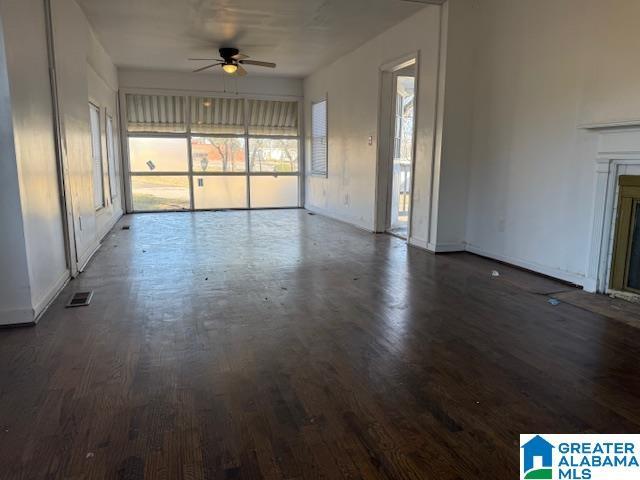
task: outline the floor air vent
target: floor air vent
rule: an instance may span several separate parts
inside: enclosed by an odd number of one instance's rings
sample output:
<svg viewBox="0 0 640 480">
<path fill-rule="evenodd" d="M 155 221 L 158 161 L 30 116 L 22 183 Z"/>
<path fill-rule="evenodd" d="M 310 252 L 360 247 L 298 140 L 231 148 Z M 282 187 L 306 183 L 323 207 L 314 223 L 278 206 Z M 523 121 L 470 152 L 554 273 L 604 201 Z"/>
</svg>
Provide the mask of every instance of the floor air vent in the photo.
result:
<svg viewBox="0 0 640 480">
<path fill-rule="evenodd" d="M 93 295 L 93 291 L 86 292 L 77 292 L 74 294 L 66 305 L 67 308 L 74 307 L 87 306 L 89 305 Z"/>
</svg>

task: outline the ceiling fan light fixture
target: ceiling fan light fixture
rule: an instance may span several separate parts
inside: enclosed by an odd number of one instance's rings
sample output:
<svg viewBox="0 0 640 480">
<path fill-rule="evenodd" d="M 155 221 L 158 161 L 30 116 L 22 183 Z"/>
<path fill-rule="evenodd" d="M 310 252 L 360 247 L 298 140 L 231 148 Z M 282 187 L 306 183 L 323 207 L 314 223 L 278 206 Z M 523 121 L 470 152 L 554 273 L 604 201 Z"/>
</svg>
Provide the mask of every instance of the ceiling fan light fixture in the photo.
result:
<svg viewBox="0 0 640 480">
<path fill-rule="evenodd" d="M 224 47 L 219 49 L 221 59 L 207 58 L 189 58 L 189 60 L 196 61 L 211 61 L 216 60 L 216 63 L 202 66 L 193 70 L 193 74 L 221 66 L 224 73 L 234 76 L 245 77 L 248 73 L 244 66 L 244 64 L 259 67 L 272 68 L 276 68 L 276 64 L 272 62 L 268 62 L 250 59 L 248 55 L 239 52 L 238 48 Z M 209 107 L 213 102 L 204 102 L 204 107 Z M 446 1 L 444 0 L 436 0 L 439 1 Z"/>
<path fill-rule="evenodd" d="M 228 64 L 224 64 L 223 67 L 222 67 L 225 72 L 229 74 L 234 74 L 238 70 L 238 66 L 232 63 L 226 63 Z"/>
</svg>

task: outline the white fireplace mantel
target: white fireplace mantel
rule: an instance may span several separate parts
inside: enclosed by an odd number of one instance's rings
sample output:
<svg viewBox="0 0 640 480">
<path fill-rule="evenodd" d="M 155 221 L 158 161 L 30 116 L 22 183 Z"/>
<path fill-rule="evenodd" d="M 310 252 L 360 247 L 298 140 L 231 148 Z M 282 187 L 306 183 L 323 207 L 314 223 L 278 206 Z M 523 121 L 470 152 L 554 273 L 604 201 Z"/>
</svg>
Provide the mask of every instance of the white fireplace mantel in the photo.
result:
<svg viewBox="0 0 640 480">
<path fill-rule="evenodd" d="M 630 168 L 634 170 L 634 174 L 640 174 L 640 121 L 583 126 L 583 128 L 598 134 L 598 150 L 595 163 L 595 192 L 593 210 L 594 214 L 588 270 L 584 287 L 586 291 L 605 293 L 607 291 L 615 217 L 618 180 L 619 176 L 628 172 Z"/>
</svg>

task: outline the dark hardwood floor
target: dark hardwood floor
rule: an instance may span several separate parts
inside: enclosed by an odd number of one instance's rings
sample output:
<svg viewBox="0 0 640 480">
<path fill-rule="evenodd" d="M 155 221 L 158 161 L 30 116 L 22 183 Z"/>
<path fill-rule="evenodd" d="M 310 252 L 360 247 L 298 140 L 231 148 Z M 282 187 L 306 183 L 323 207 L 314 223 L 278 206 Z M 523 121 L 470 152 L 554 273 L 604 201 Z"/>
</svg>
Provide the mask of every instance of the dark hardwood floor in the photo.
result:
<svg viewBox="0 0 640 480">
<path fill-rule="evenodd" d="M 84 274 L 70 284 L 36 327 L 0 331 L 0 478 L 5 479 L 436 479 L 518 479 L 519 433 L 636 432 L 640 431 L 640 330 L 564 303 L 553 307 L 545 294 L 568 287 L 467 254 L 433 256 L 388 235 L 373 235 L 301 210 L 282 211 L 152 214 L 125 217 L 108 237 Z M 64 309 L 71 292 L 90 288 L 96 292 L 89 308 Z M 491 269 L 506 270 L 499 278 L 490 276 Z"/>
</svg>

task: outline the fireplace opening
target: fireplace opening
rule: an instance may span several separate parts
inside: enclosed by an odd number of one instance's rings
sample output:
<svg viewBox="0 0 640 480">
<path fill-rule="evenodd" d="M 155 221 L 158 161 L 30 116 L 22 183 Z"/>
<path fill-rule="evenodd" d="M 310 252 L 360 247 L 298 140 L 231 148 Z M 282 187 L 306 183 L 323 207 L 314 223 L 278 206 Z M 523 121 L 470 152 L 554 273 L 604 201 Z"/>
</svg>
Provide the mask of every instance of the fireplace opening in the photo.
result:
<svg viewBox="0 0 640 480">
<path fill-rule="evenodd" d="M 620 175 L 618 179 L 618 186 L 617 213 L 611 269 L 610 287 L 611 291 L 626 292 L 640 296 L 640 175 Z"/>
</svg>

